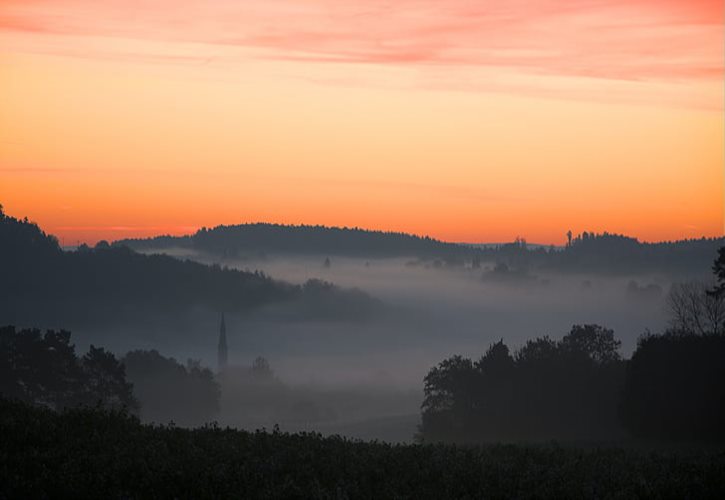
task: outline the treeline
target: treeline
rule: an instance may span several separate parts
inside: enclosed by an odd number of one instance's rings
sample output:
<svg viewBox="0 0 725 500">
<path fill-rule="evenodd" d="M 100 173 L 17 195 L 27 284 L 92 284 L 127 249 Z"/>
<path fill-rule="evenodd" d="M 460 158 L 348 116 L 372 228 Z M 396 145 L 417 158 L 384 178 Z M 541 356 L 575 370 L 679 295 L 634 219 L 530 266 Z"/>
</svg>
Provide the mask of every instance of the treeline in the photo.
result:
<svg viewBox="0 0 725 500">
<path fill-rule="evenodd" d="M 417 499 L 470 498 L 719 498 L 725 497 L 725 456 L 721 450 L 645 450 L 613 448 L 583 449 L 550 445 L 465 447 L 445 445 L 391 445 L 387 443 L 351 441 L 337 436 L 326 438 L 311 433 L 249 432 L 211 426 L 191 430 L 170 426 L 145 426 L 128 413 L 95 409 L 78 409 L 59 413 L 0 398 L 0 498 L 413 498 Z"/>
<path fill-rule="evenodd" d="M 199 425 L 216 419 L 219 411 L 220 388 L 212 372 L 195 360 L 190 360 L 184 365 L 153 350 L 149 351 L 135 350 L 118 359 L 111 353 L 91 345 L 86 355 L 78 356 L 70 340 L 71 332 L 49 330 L 43 333 L 37 329 L 17 329 L 12 326 L 0 327 L 0 395 L 34 405 L 60 410 L 85 406 L 109 409 L 125 409 L 140 416 L 144 421 L 164 423 L 172 421 L 182 425 Z"/>
<path fill-rule="evenodd" d="M 471 262 L 474 268 L 480 266 L 482 262 L 495 262 L 491 275 L 495 277 L 497 273 L 507 272 L 514 277 L 544 271 L 553 271 L 573 273 L 602 273 L 626 275 L 657 273 L 673 276 L 707 275 L 712 257 L 725 242 L 725 238 L 705 238 L 652 243 L 641 242 L 634 238 L 617 234 L 585 232 L 575 236 L 569 231 L 567 244 L 562 248 L 530 245 L 522 238 L 510 243 L 482 248 L 480 255 L 472 257 Z"/>
<path fill-rule="evenodd" d="M 251 223 L 236 225 L 222 225 L 212 228 L 202 228 L 192 235 L 179 237 L 163 236 L 147 239 L 130 239 L 118 241 L 117 245 L 146 250 L 164 248 L 190 248 L 229 258 L 270 254 L 293 255 L 329 255 L 359 257 L 398 257 L 417 256 L 427 258 L 464 256 L 471 252 L 466 247 L 405 233 L 377 231 L 356 228 L 301 225 L 287 225 L 264 223 Z"/>
<path fill-rule="evenodd" d="M 670 329 L 659 335 L 647 334 L 641 337 L 630 360 L 622 360 L 618 351 L 620 344 L 612 331 L 597 325 L 577 325 L 560 340 L 542 337 L 531 340 L 512 353 L 503 341 L 493 344 L 481 358 L 475 361 L 458 356 L 445 360 L 426 375 L 419 439 L 425 441 L 480 442 L 504 440 L 561 439 L 574 441 L 609 440 L 627 436 L 655 440 L 725 441 L 725 325 L 725 293 L 722 285 L 725 280 L 725 251 L 721 251 L 713 269 L 721 282 L 713 290 L 693 283 L 674 285 L 669 298 Z"/>
<path fill-rule="evenodd" d="M 112 353 L 91 345 L 86 355 L 77 354 L 69 331 L 26 329 L 5 326 L 0 328 L 0 395 L 35 405 L 60 410 L 85 406 L 113 409 L 125 408 L 145 422 L 166 423 L 172 422 L 182 426 L 196 426 L 218 420 L 222 402 L 226 412 L 242 418 L 245 423 L 267 422 L 274 418 L 281 424 L 285 414 L 295 414 L 299 419 L 318 420 L 322 419 L 300 393 L 293 391 L 278 380 L 266 359 L 258 357 L 250 367 L 233 366 L 216 375 L 197 360 L 189 359 L 182 363 L 155 350 L 133 350 L 118 358 Z"/>
<path fill-rule="evenodd" d="M 142 420 L 147 422 L 166 423 L 172 421 L 177 424 L 185 426 L 201 425 L 216 420 L 219 414 L 221 390 L 218 381 L 210 369 L 203 367 L 198 360 L 188 359 L 185 365 L 170 357 L 165 357 L 155 350 L 135 350 L 127 353 L 121 360 L 129 381 L 133 387 L 133 393 L 139 402 L 139 415 Z"/>
<path fill-rule="evenodd" d="M 327 424 L 345 418 L 361 419 L 376 414 L 385 403 L 398 408 L 400 393 L 394 392 L 382 394 L 376 390 L 332 390 L 282 383 L 264 357 L 257 357 L 251 366 L 233 365 L 216 374 L 192 358 L 182 362 L 153 350 L 133 350 L 120 357 L 92 345 L 86 354 L 77 353 L 68 331 L 21 329 L 0 326 L 0 396 L 60 411 L 85 406 L 112 409 L 126 408 L 143 422 L 168 423 L 189 427 L 219 421 L 246 428 L 258 428 L 277 424 L 287 428 L 299 428 L 313 424 Z M 410 409 L 418 404 L 417 395 L 410 397 Z M 413 435 L 404 435 L 406 441 Z"/>
<path fill-rule="evenodd" d="M 320 226 L 295 226 L 257 223 L 203 228 L 189 236 L 162 236 L 146 239 L 129 239 L 115 242 L 113 246 L 126 246 L 138 250 L 154 250 L 158 251 L 183 248 L 209 253 L 220 258 L 255 258 L 268 255 L 324 255 L 372 258 L 410 257 L 433 263 L 437 267 L 471 267 L 475 269 L 487 264 L 519 274 L 547 270 L 575 272 L 634 274 L 658 272 L 668 274 L 704 273 L 712 255 L 724 242 L 723 238 L 708 238 L 656 243 L 644 243 L 628 236 L 606 233 L 583 232 L 578 235 L 568 234 L 567 244 L 563 247 L 528 245 L 524 239 L 518 238 L 512 243 L 493 245 L 471 245 L 448 243 L 430 238 L 403 233 Z"/>
<path fill-rule="evenodd" d="M 725 441 L 725 337 L 692 335 L 670 332 L 660 335 L 647 335 L 640 340 L 630 361 L 620 359 L 615 349 L 620 343 L 613 338 L 612 331 L 594 325 L 574 326 L 570 333 L 558 341 L 545 337 L 531 340 L 512 354 L 503 342 L 495 343 L 477 362 L 457 356 L 442 362 L 428 373 L 425 379 L 425 394 L 419 438 L 424 441 L 473 442 L 548 440 L 552 439 L 578 442 L 618 440 L 629 437 L 663 441 L 680 440 Z"/>
<path fill-rule="evenodd" d="M 457 355 L 432 368 L 425 378 L 422 420 L 419 437 L 424 441 L 479 442 L 544 440 L 553 439 L 584 441 L 621 438 L 622 434 L 617 415 L 617 405 L 625 374 L 625 366 L 617 351 L 620 344 L 613 336 L 613 332 L 595 325 L 576 326 L 559 341 L 544 337 L 529 341 L 513 354 L 502 340 L 492 345 L 477 362 Z"/>
<path fill-rule="evenodd" d="M 0 275 L 4 281 L 0 293 L 0 321 L 19 322 L 18 313 L 32 314 L 36 322 L 50 317 L 54 323 L 77 324 L 81 321 L 106 324 L 120 317 L 134 318 L 146 314 L 185 313 L 196 307 L 217 311 L 243 311 L 269 304 L 287 304 L 294 310 L 315 314 L 322 319 L 330 315 L 344 319 L 365 318 L 380 304 L 360 291 L 342 289 L 327 283 L 311 281 L 301 286 L 274 280 L 260 272 L 245 272 L 221 267 L 217 265 L 210 266 L 187 260 L 183 261 L 167 256 L 138 254 L 126 247 L 113 247 L 102 241 L 94 248 L 83 246 L 76 251 L 66 252 L 61 249 L 56 238 L 43 232 L 36 224 L 5 215 L 0 206 Z"/>
<path fill-rule="evenodd" d="M 637 349 L 629 362 L 620 407 L 622 421 L 625 427 L 632 435 L 653 440 L 678 440 L 725 441 L 725 348 L 725 335 L 694 335 L 681 332 L 669 332 L 662 335 L 647 335 L 640 339 Z"/>
<path fill-rule="evenodd" d="M 5 397 L 56 409 L 86 405 L 100 405 L 107 408 L 127 408 L 133 410 L 138 409 L 138 403 L 132 393 L 132 385 L 127 381 L 123 364 L 113 354 L 92 345 L 86 354 L 80 357 L 76 355 L 74 345 L 70 343 L 70 332 L 49 330 L 43 333 L 36 329 L 17 330 L 11 326 L 0 327 L 0 393 Z"/>
</svg>

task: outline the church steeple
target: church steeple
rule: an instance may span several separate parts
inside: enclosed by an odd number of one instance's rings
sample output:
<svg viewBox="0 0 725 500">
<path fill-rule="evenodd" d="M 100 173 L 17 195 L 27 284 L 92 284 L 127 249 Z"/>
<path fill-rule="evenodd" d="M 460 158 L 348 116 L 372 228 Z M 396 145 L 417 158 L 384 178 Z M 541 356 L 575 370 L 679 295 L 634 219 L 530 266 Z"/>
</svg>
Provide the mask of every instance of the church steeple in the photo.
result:
<svg viewBox="0 0 725 500">
<path fill-rule="evenodd" d="M 221 373 L 226 369 L 227 365 L 228 355 L 226 335 L 226 331 L 225 318 L 224 313 L 222 313 L 219 333 L 218 352 L 218 372 Z"/>
</svg>

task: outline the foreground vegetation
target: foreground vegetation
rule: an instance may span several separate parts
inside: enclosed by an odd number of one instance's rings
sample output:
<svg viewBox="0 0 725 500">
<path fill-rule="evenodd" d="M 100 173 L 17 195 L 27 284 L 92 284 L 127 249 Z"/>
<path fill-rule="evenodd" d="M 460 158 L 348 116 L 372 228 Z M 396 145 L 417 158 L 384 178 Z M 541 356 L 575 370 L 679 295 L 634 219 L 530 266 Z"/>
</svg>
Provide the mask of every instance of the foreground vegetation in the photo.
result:
<svg viewBox="0 0 725 500">
<path fill-rule="evenodd" d="M 702 335 L 691 332 L 673 331 L 642 336 L 630 361 L 622 359 L 618 352 L 619 344 L 612 331 L 596 325 L 576 325 L 561 340 L 554 340 L 546 336 L 530 340 L 512 354 L 503 341 L 494 343 L 478 361 L 454 355 L 430 370 L 425 379 L 422 424 L 418 438 L 427 441 L 476 442 L 536 440 L 605 441 L 629 437 L 667 441 L 725 442 L 725 336 L 720 331 Z"/>
<path fill-rule="evenodd" d="M 548 445 L 532 446 L 496 445 L 481 447 L 463 447 L 451 445 L 394 445 L 351 441 L 336 437 L 324 438 L 316 434 L 252 433 L 210 426 L 192 430 L 141 424 L 136 418 L 121 411 L 84 408 L 60 413 L 14 401 L 0 400 L 0 498 L 149 498 L 153 497 L 176 498 L 508 498 L 628 498 L 637 497 L 682 498 L 722 498 L 725 493 L 725 450 L 656 450 L 609 448 L 578 449 Z"/>
</svg>

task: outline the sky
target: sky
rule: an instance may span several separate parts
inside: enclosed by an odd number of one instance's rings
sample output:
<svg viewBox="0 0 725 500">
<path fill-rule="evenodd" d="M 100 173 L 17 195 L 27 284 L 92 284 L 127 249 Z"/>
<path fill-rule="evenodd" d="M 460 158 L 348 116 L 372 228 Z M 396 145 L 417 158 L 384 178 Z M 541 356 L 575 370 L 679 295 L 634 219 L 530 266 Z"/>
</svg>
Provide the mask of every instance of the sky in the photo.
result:
<svg viewBox="0 0 725 500">
<path fill-rule="evenodd" d="M 724 235 L 724 3 L 720 0 L 367 0 L 0 0 L 0 203 L 11 216 L 28 217 L 66 244 L 162 234 L 186 234 L 200 227 L 258 221 L 348 226 L 426 234 L 448 241 L 501 242 L 520 236 L 537 243 L 563 243 L 566 231 L 610 231 L 653 241 Z"/>
</svg>

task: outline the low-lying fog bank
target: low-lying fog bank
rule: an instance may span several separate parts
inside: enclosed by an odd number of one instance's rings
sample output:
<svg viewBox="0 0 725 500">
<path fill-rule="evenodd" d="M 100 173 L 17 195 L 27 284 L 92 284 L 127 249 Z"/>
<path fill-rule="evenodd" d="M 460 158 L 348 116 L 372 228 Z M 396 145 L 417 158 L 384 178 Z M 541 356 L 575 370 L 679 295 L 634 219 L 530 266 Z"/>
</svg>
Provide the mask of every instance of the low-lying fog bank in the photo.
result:
<svg viewBox="0 0 725 500">
<path fill-rule="evenodd" d="M 612 328 L 623 343 L 623 354 L 627 355 L 634 349 L 637 337 L 647 329 L 655 331 L 665 327 L 665 301 L 670 282 L 666 276 L 609 277 L 598 275 L 536 274 L 500 271 L 491 263 L 483 263 L 480 269 L 447 269 L 408 259 L 370 260 L 319 256 L 310 258 L 269 258 L 254 260 L 224 260 L 220 264 L 241 269 L 260 270 L 273 277 L 297 283 L 318 277 L 344 287 L 357 287 L 384 301 L 388 308 L 384 313 L 368 322 L 353 324 L 280 323 L 274 320 L 274 311 L 269 311 L 234 318 L 230 349 L 241 356 L 260 354 L 277 357 L 280 374 L 285 375 L 284 365 L 293 364 L 296 379 L 305 370 L 307 379 L 341 364 L 345 368 L 338 376 L 348 379 L 360 363 L 368 373 L 382 371 L 393 373 L 396 381 L 419 383 L 420 377 L 410 378 L 412 368 L 419 373 L 428 363 L 454 353 L 473 355 L 501 338 L 515 346 L 534 336 L 547 334 L 556 337 L 564 335 L 574 323 L 598 323 Z M 211 262 L 215 260 L 197 255 L 198 260 Z M 319 362 L 332 356 L 328 364 Z"/>
<path fill-rule="evenodd" d="M 533 336 L 548 335 L 561 338 L 573 324 L 596 323 L 612 328 L 622 343 L 622 353 L 626 356 L 635 348 L 637 337 L 647 330 L 657 331 L 666 326 L 665 302 L 670 283 L 664 276 L 615 277 L 551 274 L 522 276 L 516 273 L 495 272 L 491 263 L 483 263 L 481 269 L 440 269 L 424 263 L 403 259 L 370 260 L 332 257 L 326 267 L 325 257 L 295 258 L 224 261 L 219 263 L 230 267 L 262 271 L 276 278 L 298 283 L 314 278 L 323 279 L 344 287 L 357 287 L 384 301 L 386 308 L 377 316 L 361 322 L 319 322 L 282 320 L 271 307 L 251 313 L 227 315 L 230 362 L 248 365 L 258 354 L 269 358 L 281 379 L 322 383 L 330 385 L 365 382 L 385 376 L 388 384 L 419 389 L 422 377 L 431 365 L 452 354 L 475 356 L 485 350 L 489 344 L 502 338 L 514 348 Z M 171 339 L 157 334 L 149 337 L 164 344 L 154 346 L 182 359 L 187 357 L 200 358 L 204 363 L 214 367 L 219 317 L 208 311 L 197 311 L 193 320 L 177 325 L 168 319 L 169 329 L 181 330 Z M 149 330 L 165 327 L 163 318 L 147 326 Z M 187 255 L 203 262 L 215 262 L 205 256 Z M 123 344 L 123 338 L 116 337 L 115 344 Z M 144 334 L 133 337 L 149 338 Z"/>
<path fill-rule="evenodd" d="M 283 430 L 308 430 L 398 441 L 411 440 L 418 424 L 423 378 L 430 368 L 450 355 L 461 354 L 474 359 L 482 355 L 490 344 L 501 339 L 514 349 L 533 337 L 547 335 L 559 339 L 575 324 L 597 323 L 613 329 L 622 343 L 622 355 L 629 356 L 635 347 L 637 338 L 647 330 L 658 331 L 666 326 L 665 301 L 671 283 L 666 276 L 608 277 L 600 275 L 544 274 L 514 272 L 483 262 L 480 268 L 447 268 L 409 259 L 362 259 L 319 256 L 306 258 L 271 258 L 216 261 L 206 256 L 184 252 L 183 257 L 240 269 L 260 270 L 272 277 L 300 284 L 315 277 L 345 287 L 357 287 L 383 301 L 386 307 L 374 317 L 359 322 L 292 320 L 271 307 L 244 314 L 226 313 L 230 373 L 222 383 L 220 422 L 245 428 L 268 427 L 278 423 Z M 158 318 L 130 333 L 125 330 L 103 332 L 103 344 L 120 353 L 131 348 L 155 348 L 178 359 L 198 359 L 215 370 L 219 321 L 217 312 L 198 310 L 183 318 Z M 264 398 L 235 386 L 234 372 L 248 369 L 259 355 L 270 362 L 279 385 L 267 387 Z M 97 340 L 99 332 L 76 331 L 79 344 Z"/>
</svg>

